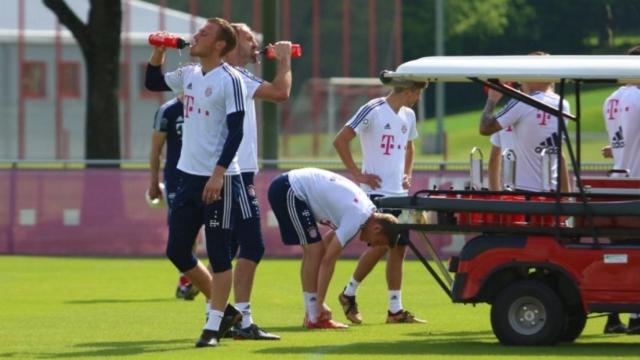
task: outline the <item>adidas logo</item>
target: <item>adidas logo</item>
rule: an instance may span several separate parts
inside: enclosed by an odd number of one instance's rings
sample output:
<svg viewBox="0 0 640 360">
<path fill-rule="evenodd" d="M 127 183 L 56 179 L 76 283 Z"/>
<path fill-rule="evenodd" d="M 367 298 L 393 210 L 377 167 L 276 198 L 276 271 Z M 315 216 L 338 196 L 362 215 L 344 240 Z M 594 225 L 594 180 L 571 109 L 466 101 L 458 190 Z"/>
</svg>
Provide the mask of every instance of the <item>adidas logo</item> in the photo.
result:
<svg viewBox="0 0 640 360">
<path fill-rule="evenodd" d="M 617 149 L 624 148 L 625 143 L 624 142 L 624 138 L 621 126 L 620 125 L 618 129 L 611 140 L 611 145 L 612 149 Z"/>
<path fill-rule="evenodd" d="M 543 141 L 539 143 L 539 144 L 535 149 L 536 154 L 540 154 L 544 149 L 548 149 L 547 152 L 549 154 L 557 154 L 558 152 L 558 145 L 560 145 L 560 138 L 557 133 L 554 132 L 554 133 Z"/>
<path fill-rule="evenodd" d="M 390 130 L 391 128 L 389 123 L 387 123 L 384 128 L 386 130 Z"/>
<path fill-rule="evenodd" d="M 391 297 L 391 300 L 396 300 L 399 298 L 395 295 Z"/>
<path fill-rule="evenodd" d="M 189 83 L 186 88 L 186 89 L 191 90 L 192 88 L 192 83 Z"/>
</svg>

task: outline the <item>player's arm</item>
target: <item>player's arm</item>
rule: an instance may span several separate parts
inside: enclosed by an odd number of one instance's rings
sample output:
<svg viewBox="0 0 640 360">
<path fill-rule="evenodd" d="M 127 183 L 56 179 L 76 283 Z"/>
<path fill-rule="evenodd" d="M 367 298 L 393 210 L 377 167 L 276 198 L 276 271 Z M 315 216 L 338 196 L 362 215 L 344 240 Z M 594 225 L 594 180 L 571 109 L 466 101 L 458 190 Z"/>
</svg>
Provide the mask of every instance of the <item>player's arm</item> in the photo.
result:
<svg viewBox="0 0 640 360">
<path fill-rule="evenodd" d="M 407 141 L 407 147 L 405 155 L 404 173 L 403 178 L 403 189 L 409 189 L 411 185 L 412 172 L 413 168 L 415 148 L 412 140 Z"/>
<path fill-rule="evenodd" d="M 150 155 L 149 158 L 150 175 L 149 196 L 152 199 L 158 199 L 162 194 L 159 185 L 160 179 L 159 175 L 160 169 L 160 161 L 162 150 L 166 141 L 166 132 L 159 131 L 155 129 L 152 134 Z"/>
<path fill-rule="evenodd" d="M 489 177 L 489 191 L 500 191 L 502 187 L 501 186 L 501 148 L 492 144 L 488 167 Z"/>
<path fill-rule="evenodd" d="M 148 90 L 153 91 L 169 91 L 173 90 L 167 85 L 161 67 L 164 62 L 166 47 L 155 47 L 150 57 L 149 62 L 147 65 L 145 76 L 145 86 Z"/>
<path fill-rule="evenodd" d="M 487 136 L 499 131 L 503 128 L 502 127 L 494 115 L 495 108 L 502 95 L 500 92 L 489 89 L 488 95 L 486 103 L 484 109 L 482 113 L 480 122 L 479 127 L 479 133 L 482 135 Z"/>
<path fill-rule="evenodd" d="M 318 305 L 322 311 L 322 305 L 324 304 L 329 285 L 335 268 L 335 265 L 342 251 L 342 246 L 333 230 L 324 236 L 323 241 L 325 244 L 325 252 L 319 268 L 317 293 L 318 295 Z"/>
<path fill-rule="evenodd" d="M 202 199 L 206 204 L 210 204 L 218 200 L 223 184 L 224 174 L 235 156 L 242 140 L 243 134 L 244 111 L 238 111 L 227 115 L 226 120 L 228 130 L 228 134 L 226 139 L 220 156 L 212 174 L 205 187 L 202 195 Z"/>
<path fill-rule="evenodd" d="M 571 185 L 569 181 L 570 179 L 568 169 L 566 165 L 566 158 L 563 153 L 562 155 L 561 153 L 560 169 L 561 185 L 561 192 L 570 192 L 571 190 Z"/>
<path fill-rule="evenodd" d="M 291 43 L 287 41 L 280 41 L 273 45 L 274 53 L 277 63 L 276 75 L 272 82 L 265 81 L 259 86 L 254 95 L 254 98 L 258 98 L 264 100 L 277 103 L 286 101 L 289 99 L 292 81 L 291 62 Z"/>
<path fill-rule="evenodd" d="M 605 158 L 613 158 L 612 146 L 608 145 L 601 148 L 601 155 Z"/>
<path fill-rule="evenodd" d="M 228 131 L 222 150 L 215 167 L 213 173 L 205 185 L 202 196 L 202 201 L 207 204 L 211 204 L 215 201 L 219 200 L 221 191 L 223 184 L 224 174 L 234 158 L 242 140 L 243 134 L 243 126 L 245 114 L 244 108 L 244 99 L 246 96 L 246 89 L 243 83 L 237 76 L 237 74 L 230 74 L 230 76 L 225 78 L 225 83 L 222 84 L 224 93 L 226 110 L 226 123 Z"/>
<path fill-rule="evenodd" d="M 356 136 L 356 132 L 350 126 L 344 126 L 335 137 L 333 143 L 334 147 L 343 163 L 354 179 L 358 183 L 365 183 L 373 189 L 378 188 L 381 180 L 376 174 L 363 174 L 354 161 L 350 147 L 350 143 Z"/>
</svg>

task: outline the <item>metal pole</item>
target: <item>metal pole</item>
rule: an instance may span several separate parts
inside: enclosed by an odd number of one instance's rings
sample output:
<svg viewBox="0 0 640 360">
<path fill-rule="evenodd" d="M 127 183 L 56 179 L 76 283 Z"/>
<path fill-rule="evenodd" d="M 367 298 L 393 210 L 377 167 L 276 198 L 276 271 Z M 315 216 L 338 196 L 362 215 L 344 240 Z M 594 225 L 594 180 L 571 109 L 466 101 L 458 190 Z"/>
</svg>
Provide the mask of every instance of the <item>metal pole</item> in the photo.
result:
<svg viewBox="0 0 640 360">
<path fill-rule="evenodd" d="M 263 125 L 262 130 L 263 155 L 263 159 L 270 160 L 278 160 L 278 154 L 279 125 L 278 118 L 277 107 L 275 103 L 264 101 L 262 103 Z M 279 11 L 279 0 L 265 0 L 263 3 L 263 28 L 264 44 L 275 43 L 278 39 L 278 27 L 279 21 L 278 17 Z M 269 80 L 274 78 L 276 73 L 276 64 L 274 61 L 266 60 L 262 62 L 262 73 L 264 78 Z M 277 162 L 269 164 L 264 167 L 277 167 Z"/>
<path fill-rule="evenodd" d="M 17 155 L 18 159 L 25 159 L 25 105 L 24 72 L 25 50 L 25 36 L 24 32 L 25 28 L 25 6 L 24 1 L 18 1 L 18 50 L 17 58 L 18 82 L 18 94 L 17 125 L 18 130 L 17 149 Z"/>
<path fill-rule="evenodd" d="M 60 160 L 62 156 L 63 120 L 62 97 L 62 81 L 61 76 L 62 54 L 61 25 L 59 21 L 56 21 L 55 30 L 55 67 L 56 71 L 55 74 L 55 85 L 56 91 L 54 95 L 55 101 L 55 140 L 56 138 L 55 147 L 55 158 Z"/>
<path fill-rule="evenodd" d="M 444 129 L 443 124 L 445 113 L 445 85 L 441 82 L 436 83 L 435 96 L 435 112 L 437 124 L 436 141 L 436 151 L 439 153 L 444 153 Z M 436 47 L 435 50 L 436 56 L 443 56 L 445 53 L 444 39 L 445 29 L 444 6 L 444 0 L 436 0 L 435 8 L 436 20 L 435 43 Z"/>
</svg>

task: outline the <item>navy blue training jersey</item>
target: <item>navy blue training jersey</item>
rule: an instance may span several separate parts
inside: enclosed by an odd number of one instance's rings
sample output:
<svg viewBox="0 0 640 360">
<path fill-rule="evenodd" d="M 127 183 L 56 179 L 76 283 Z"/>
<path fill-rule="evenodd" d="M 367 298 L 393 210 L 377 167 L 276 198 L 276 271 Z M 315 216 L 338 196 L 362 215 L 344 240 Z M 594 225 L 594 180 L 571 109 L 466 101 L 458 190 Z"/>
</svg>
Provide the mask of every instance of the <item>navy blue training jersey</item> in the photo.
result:
<svg viewBox="0 0 640 360">
<path fill-rule="evenodd" d="M 179 159 L 182 146 L 182 128 L 184 120 L 183 117 L 183 104 L 176 97 L 161 106 L 155 114 L 154 129 L 167 134 L 166 141 L 166 159 L 164 169 L 164 180 L 167 186 L 175 184 L 178 177 L 177 171 L 177 164 Z"/>
</svg>

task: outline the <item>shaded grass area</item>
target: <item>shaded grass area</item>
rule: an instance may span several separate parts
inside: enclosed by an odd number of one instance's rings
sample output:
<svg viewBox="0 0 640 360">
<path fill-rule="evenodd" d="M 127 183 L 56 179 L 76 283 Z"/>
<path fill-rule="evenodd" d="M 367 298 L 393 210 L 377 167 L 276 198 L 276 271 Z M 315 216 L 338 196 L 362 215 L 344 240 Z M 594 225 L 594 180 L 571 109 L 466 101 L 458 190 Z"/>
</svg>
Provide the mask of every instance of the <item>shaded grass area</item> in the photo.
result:
<svg viewBox="0 0 640 360">
<path fill-rule="evenodd" d="M 364 357 L 387 358 L 485 358 L 544 357 L 549 359 L 574 358 L 637 358 L 640 353 L 640 337 L 621 335 L 601 335 L 604 318 L 590 319 L 584 334 L 576 344 L 537 348 L 500 346 L 491 331 L 489 320 L 489 306 L 482 304 L 476 306 L 452 304 L 417 261 L 408 261 L 405 267 L 403 301 L 406 308 L 429 321 L 428 325 L 384 325 L 387 302 L 383 263 L 379 265 L 359 289 L 358 300 L 366 323 L 343 331 L 304 331 L 301 327 L 303 311 L 299 280 L 299 260 L 264 260 L 257 274 L 252 304 L 256 321 L 262 326 L 282 336 L 279 342 L 224 341 L 216 349 L 194 349 L 193 344 L 204 322 L 204 306 L 201 294 L 191 303 L 172 298 L 177 275 L 167 259 L 119 259 L 30 257 L 2 256 L 0 262 L 0 359 L 94 359 L 110 357 L 168 359 L 186 358 L 253 359 L 360 359 Z M 355 261 L 345 260 L 338 263 L 328 298 L 336 319 L 343 320 L 336 297 L 348 279 L 355 266 Z"/>
</svg>

